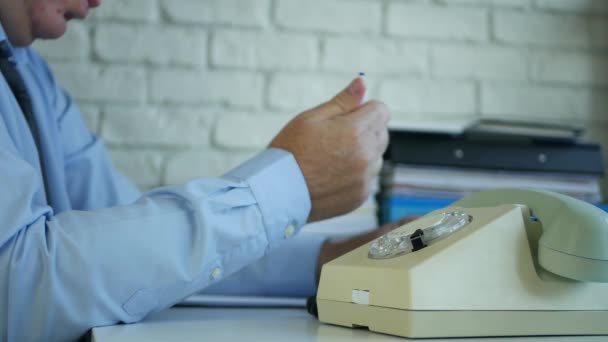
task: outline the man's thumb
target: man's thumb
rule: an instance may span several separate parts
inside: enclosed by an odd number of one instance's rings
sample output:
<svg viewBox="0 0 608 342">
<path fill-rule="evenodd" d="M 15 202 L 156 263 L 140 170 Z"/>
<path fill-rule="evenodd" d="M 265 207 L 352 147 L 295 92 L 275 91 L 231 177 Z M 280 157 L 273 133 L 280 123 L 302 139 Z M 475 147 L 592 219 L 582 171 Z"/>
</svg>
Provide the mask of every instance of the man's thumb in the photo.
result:
<svg viewBox="0 0 608 342">
<path fill-rule="evenodd" d="M 360 107 L 365 96 L 366 91 L 366 87 L 364 79 L 359 77 L 352 81 L 349 85 L 331 100 L 314 109 L 314 116 L 318 118 L 329 118 L 349 113 Z"/>
</svg>

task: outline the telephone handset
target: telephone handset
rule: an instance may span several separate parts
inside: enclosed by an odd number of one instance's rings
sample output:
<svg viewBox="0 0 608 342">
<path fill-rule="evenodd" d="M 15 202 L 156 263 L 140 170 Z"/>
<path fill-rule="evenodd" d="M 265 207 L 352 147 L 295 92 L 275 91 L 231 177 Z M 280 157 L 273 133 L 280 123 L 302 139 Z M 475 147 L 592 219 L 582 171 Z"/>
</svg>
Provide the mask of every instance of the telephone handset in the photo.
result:
<svg viewBox="0 0 608 342">
<path fill-rule="evenodd" d="M 338 258 L 323 266 L 317 299 L 319 319 L 325 322 L 352 327 L 362 326 L 374 331 L 415 338 L 438 337 L 549 335 L 608 335 L 608 254 L 608 214 L 589 204 L 563 195 L 541 190 L 523 189 L 502 189 L 476 193 L 445 208 L 432 212 Z"/>
<path fill-rule="evenodd" d="M 581 281 L 602 282 L 608 282 L 608 213 L 588 203 L 563 195 L 542 190 L 522 189 L 500 189 L 476 193 L 469 197 L 456 202 L 451 206 L 464 207 L 496 206 L 509 203 L 526 205 L 531 211 L 532 216 L 542 224 L 542 235 L 538 243 L 538 264 L 547 270 L 561 276 Z"/>
</svg>

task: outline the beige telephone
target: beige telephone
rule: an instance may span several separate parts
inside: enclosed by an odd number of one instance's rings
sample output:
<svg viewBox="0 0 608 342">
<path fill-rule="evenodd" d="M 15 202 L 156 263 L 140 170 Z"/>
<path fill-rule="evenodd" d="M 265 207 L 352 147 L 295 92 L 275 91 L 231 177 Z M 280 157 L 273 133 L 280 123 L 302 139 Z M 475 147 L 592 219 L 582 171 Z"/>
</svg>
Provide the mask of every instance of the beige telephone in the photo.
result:
<svg viewBox="0 0 608 342">
<path fill-rule="evenodd" d="M 608 335 L 608 214 L 590 204 L 562 195 L 539 190 L 505 189 L 477 193 L 443 209 L 434 211 L 336 259 L 323 267 L 317 298 L 319 319 L 324 322 L 350 327 L 365 327 L 378 332 L 416 338 L 439 337 L 567 335 Z"/>
</svg>

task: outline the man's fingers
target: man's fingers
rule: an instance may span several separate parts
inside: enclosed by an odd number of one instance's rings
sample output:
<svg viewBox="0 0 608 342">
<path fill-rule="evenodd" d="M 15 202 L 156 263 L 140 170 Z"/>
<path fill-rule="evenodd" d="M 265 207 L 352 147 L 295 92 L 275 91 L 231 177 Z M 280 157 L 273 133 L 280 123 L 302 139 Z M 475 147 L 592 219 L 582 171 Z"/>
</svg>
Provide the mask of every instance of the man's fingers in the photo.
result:
<svg viewBox="0 0 608 342">
<path fill-rule="evenodd" d="M 384 103 L 376 101 L 370 101 L 354 111 L 352 114 L 344 117 L 344 120 L 352 120 L 356 121 L 359 120 L 363 123 L 368 124 L 372 124 L 382 126 L 386 126 L 389 121 L 391 116 L 388 107 Z"/>
<path fill-rule="evenodd" d="M 336 119 L 338 124 L 354 128 L 361 135 L 368 136 L 364 140 L 368 150 L 373 151 L 374 154 L 383 154 L 388 145 L 389 137 L 387 124 L 390 119 L 390 112 L 387 106 L 380 102 L 375 101 L 371 101 L 348 115 Z"/>
</svg>

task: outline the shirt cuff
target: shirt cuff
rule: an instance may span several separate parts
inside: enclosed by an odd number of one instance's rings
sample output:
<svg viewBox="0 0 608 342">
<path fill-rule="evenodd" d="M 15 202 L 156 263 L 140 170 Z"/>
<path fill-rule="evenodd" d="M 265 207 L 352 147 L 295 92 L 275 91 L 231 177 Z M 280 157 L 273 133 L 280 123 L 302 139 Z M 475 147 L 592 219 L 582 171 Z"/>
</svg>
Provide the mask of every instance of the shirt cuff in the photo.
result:
<svg viewBox="0 0 608 342">
<path fill-rule="evenodd" d="M 321 248 L 327 237 L 316 233 L 305 232 L 287 242 L 261 259 L 223 280 L 203 290 L 202 293 L 212 295 L 270 296 L 289 297 L 307 297 L 315 294 L 317 288 L 318 260 Z"/>
<path fill-rule="evenodd" d="M 222 178 L 241 181 L 247 183 L 257 201 L 264 223 L 268 240 L 268 250 L 276 249 L 285 239 L 293 237 L 307 221 L 311 208 L 310 195 L 303 175 L 300 168 L 292 154 L 282 149 L 270 148 L 225 174 Z"/>
</svg>

